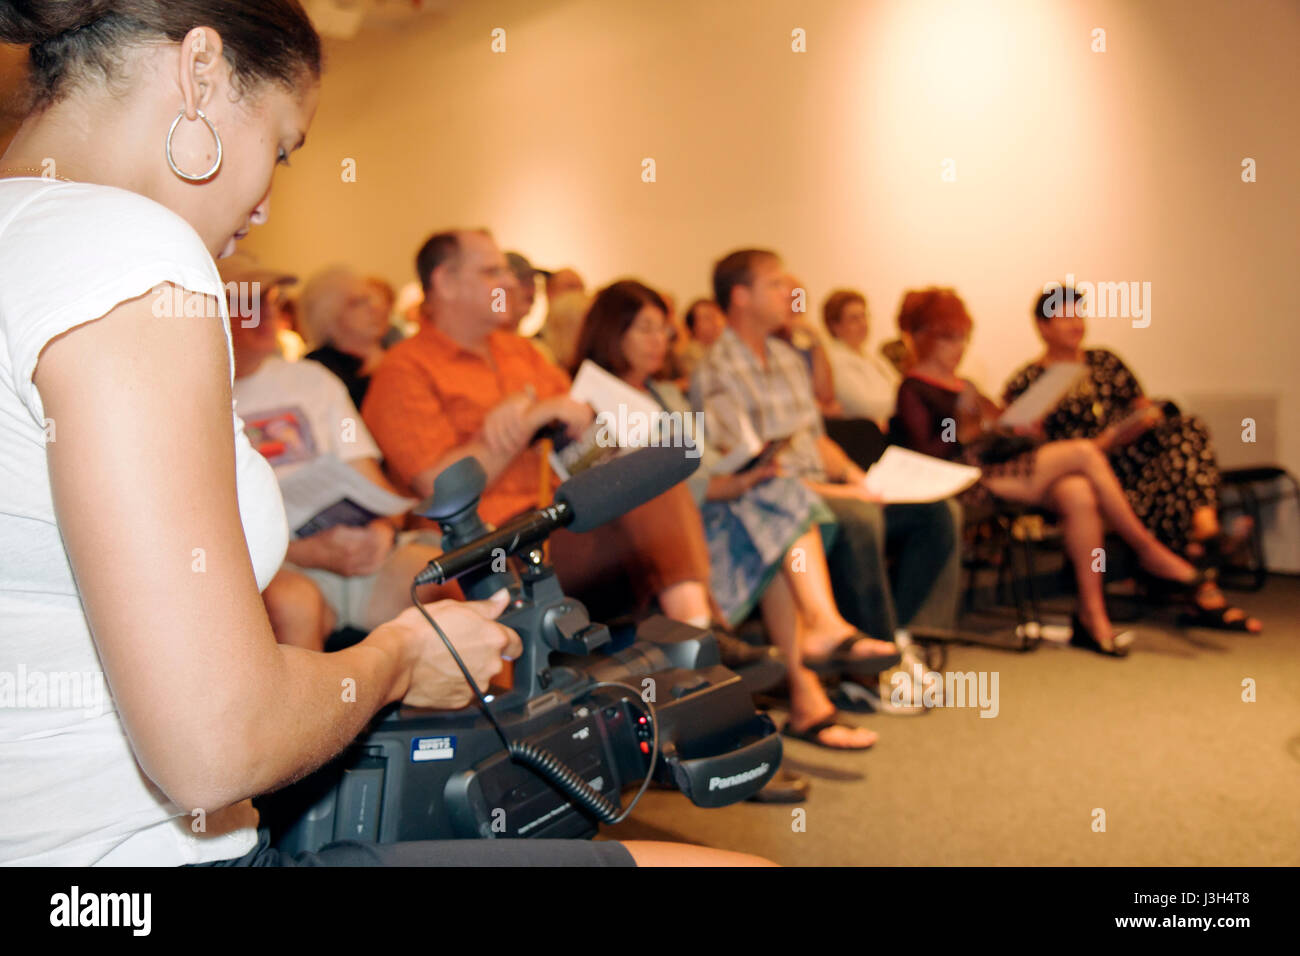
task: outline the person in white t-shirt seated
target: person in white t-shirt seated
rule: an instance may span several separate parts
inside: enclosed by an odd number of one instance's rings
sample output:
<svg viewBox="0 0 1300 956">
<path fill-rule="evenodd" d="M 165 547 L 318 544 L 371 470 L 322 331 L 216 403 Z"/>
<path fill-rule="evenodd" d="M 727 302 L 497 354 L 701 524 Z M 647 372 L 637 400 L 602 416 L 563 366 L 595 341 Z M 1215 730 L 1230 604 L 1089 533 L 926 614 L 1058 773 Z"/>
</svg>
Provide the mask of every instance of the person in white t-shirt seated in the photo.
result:
<svg viewBox="0 0 1300 956">
<path fill-rule="evenodd" d="M 380 454 L 342 380 L 322 364 L 310 359 L 288 362 L 277 352 L 278 292 L 296 277 L 239 263 L 228 268 L 223 261 L 221 270 L 229 301 L 235 368 L 234 399 L 252 445 L 271 463 L 279 482 L 320 455 L 331 454 L 386 491 L 398 494 L 382 472 Z M 274 632 L 279 642 L 320 651 L 335 628 L 348 627 L 369 631 L 408 604 L 410 580 L 438 551 L 436 543 L 408 534 L 398 537 L 405 513 L 379 517 L 361 526 L 340 524 L 290 540 L 285 563 L 262 595 Z M 437 597 L 459 596 L 457 589 L 444 589 Z"/>
<path fill-rule="evenodd" d="M 321 40 L 297 0 L 100 0 L 88 3 L 30 2 L 0 4 L 0 42 L 28 47 L 25 116 L 0 159 L 0 669 L 0 674 L 65 675 L 53 698 L 0 707 L 0 865 L 124 866 L 751 865 L 767 862 L 744 854 L 667 843 L 568 840 L 336 841 L 316 851 L 293 854 L 273 847 L 251 799 L 306 776 L 334 756 L 390 704 L 445 711 L 463 707 L 523 649 L 518 634 L 496 621 L 511 599 L 508 588 L 481 602 L 445 601 L 408 608 L 337 654 L 314 653 L 276 643 L 260 595 L 281 563 L 290 531 L 273 468 L 252 447 L 232 406 L 231 323 L 217 266 L 269 212 L 273 171 L 303 144 L 320 96 Z"/>
<path fill-rule="evenodd" d="M 274 329 L 279 354 L 288 361 L 298 361 L 307 351 L 303 337 L 297 331 L 297 303 L 291 297 L 290 288 L 299 282 L 297 276 L 263 267 L 255 256 L 241 250 L 221 261 L 220 271 L 227 288 L 227 296 L 232 320 L 250 324 L 264 313 Z"/>
<path fill-rule="evenodd" d="M 832 337 L 827 350 L 833 377 L 835 394 L 846 418 L 870 419 L 884 430 L 893 413 L 900 377 L 890 364 L 865 348 L 869 330 L 867 302 L 862 294 L 852 290 L 837 290 L 828 297 L 823 306 L 823 315 L 826 328 Z"/>
</svg>

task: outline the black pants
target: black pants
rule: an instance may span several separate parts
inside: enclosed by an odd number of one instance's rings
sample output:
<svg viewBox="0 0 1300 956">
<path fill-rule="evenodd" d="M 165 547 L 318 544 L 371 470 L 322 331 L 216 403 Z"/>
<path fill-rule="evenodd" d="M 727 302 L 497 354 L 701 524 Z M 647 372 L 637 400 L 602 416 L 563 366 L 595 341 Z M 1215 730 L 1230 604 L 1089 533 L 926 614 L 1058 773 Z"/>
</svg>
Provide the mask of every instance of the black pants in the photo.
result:
<svg viewBox="0 0 1300 956">
<path fill-rule="evenodd" d="M 960 508 L 953 499 L 933 503 L 882 505 L 858 500 L 827 497 L 825 501 L 839 522 L 838 534 L 827 560 L 835 598 L 842 614 L 851 624 L 878 640 L 893 640 L 895 628 L 912 624 L 946 628 L 954 628 L 960 587 Z M 892 589 L 886 570 L 886 546 L 898 556 Z"/>
<path fill-rule="evenodd" d="M 270 847 L 269 831 L 261 829 L 258 846 L 241 858 L 195 865 L 208 867 L 347 867 L 391 866 L 412 867 L 460 867 L 635 866 L 629 852 L 620 843 L 573 840 L 472 840 L 418 841 L 389 844 L 343 841 L 328 844 L 317 851 L 289 855 Z"/>
</svg>

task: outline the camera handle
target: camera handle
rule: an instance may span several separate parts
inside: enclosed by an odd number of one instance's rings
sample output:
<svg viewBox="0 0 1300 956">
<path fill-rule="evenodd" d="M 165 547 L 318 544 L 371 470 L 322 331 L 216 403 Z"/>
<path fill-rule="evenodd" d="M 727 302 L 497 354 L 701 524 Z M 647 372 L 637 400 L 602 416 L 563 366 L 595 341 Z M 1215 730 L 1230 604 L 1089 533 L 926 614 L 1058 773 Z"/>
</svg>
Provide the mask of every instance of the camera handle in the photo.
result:
<svg viewBox="0 0 1300 956">
<path fill-rule="evenodd" d="M 530 700 L 547 692 L 556 681 L 550 666 L 550 656 L 553 651 L 579 656 L 588 656 L 612 640 L 606 625 L 591 622 L 586 608 L 580 601 L 564 596 L 552 566 L 545 563 L 541 549 L 535 548 L 521 556 L 524 570 L 515 578 L 511 602 L 499 619 L 500 623 L 514 629 L 521 637 L 523 652 L 515 663 L 515 691 L 523 700 Z M 478 585 L 470 585 L 477 592 Z"/>
<path fill-rule="evenodd" d="M 546 563 L 541 547 L 533 547 L 522 555 L 523 573 L 515 574 L 503 563 L 468 571 L 458 578 L 465 596 L 471 600 L 487 598 L 506 586 L 512 600 L 498 620 L 518 632 L 523 648 L 515 667 L 515 687 L 501 703 L 526 702 L 542 695 L 555 683 L 549 659 L 552 650 L 586 656 L 611 640 L 607 627 L 591 622 L 584 604 L 563 594 L 553 568 Z M 653 705 L 649 705 L 654 742 L 650 766 L 640 792 L 625 812 L 545 749 L 508 739 L 447 636 L 417 600 L 415 581 L 411 587 L 412 600 L 450 650 L 512 759 L 529 767 L 602 822 L 618 823 L 630 813 L 649 783 L 658 755 L 658 724 Z M 449 467 L 435 481 L 434 494 L 420 512 L 438 521 L 443 532 L 442 547 L 445 552 L 477 540 L 490 532 L 476 510 L 487 476 L 478 460 L 468 456 Z M 617 686 L 636 694 L 635 688 L 615 682 L 600 682 L 596 687 Z"/>
<path fill-rule="evenodd" d="M 457 578 L 468 600 L 486 599 L 504 587 L 510 591 L 511 601 L 499 619 L 501 624 L 513 628 L 519 635 L 524 648 L 515 665 L 515 687 L 506 699 L 528 701 L 545 693 L 555 680 L 550 668 L 550 653 L 556 651 L 584 657 L 611 641 L 606 626 L 592 623 L 584 604 L 563 594 L 552 567 L 546 563 L 541 546 L 536 546 L 519 555 L 523 568 L 519 575 L 509 569 L 505 552 L 483 567 L 468 571 Z M 476 508 L 486 485 L 486 474 L 476 458 L 461 459 L 437 477 L 432 498 L 420 511 L 438 522 L 443 532 L 442 547 L 445 553 L 482 539 L 490 532 Z"/>
</svg>

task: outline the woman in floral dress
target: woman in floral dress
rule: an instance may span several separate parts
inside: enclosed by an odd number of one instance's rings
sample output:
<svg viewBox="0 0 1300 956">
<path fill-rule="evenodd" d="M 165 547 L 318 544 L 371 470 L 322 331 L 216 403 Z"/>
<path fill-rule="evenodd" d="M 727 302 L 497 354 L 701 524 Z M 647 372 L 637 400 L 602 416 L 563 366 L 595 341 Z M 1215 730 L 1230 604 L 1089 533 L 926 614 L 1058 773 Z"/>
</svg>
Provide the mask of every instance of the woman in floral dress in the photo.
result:
<svg viewBox="0 0 1300 956">
<path fill-rule="evenodd" d="M 1035 306 L 1036 327 L 1045 344 L 1045 354 L 1013 375 L 1004 389 L 1003 401 L 1010 405 L 1054 363 L 1079 362 L 1086 366 L 1086 377 L 1040 423 L 1046 440 L 1091 439 L 1105 452 L 1137 516 L 1166 546 L 1208 571 L 1213 570 L 1221 555 L 1250 530 L 1239 526 L 1230 540 L 1224 538 L 1218 519 L 1219 473 L 1208 430 L 1197 417 L 1181 414 L 1173 403 L 1152 401 L 1120 358 L 1106 349 L 1083 349 L 1085 331 L 1082 295 L 1070 289 L 1042 293 Z M 1193 610 L 1183 623 L 1231 630 L 1259 632 L 1260 622 L 1229 606 L 1211 579 L 1206 581 L 1196 596 Z"/>
</svg>

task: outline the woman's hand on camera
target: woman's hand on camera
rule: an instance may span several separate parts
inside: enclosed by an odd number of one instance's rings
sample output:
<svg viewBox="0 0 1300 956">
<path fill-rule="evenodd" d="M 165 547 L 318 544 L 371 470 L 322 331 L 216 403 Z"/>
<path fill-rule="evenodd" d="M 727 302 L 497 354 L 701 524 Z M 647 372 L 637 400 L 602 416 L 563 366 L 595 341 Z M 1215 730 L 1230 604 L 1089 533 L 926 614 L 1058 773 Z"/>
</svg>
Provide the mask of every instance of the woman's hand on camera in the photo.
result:
<svg viewBox="0 0 1300 956">
<path fill-rule="evenodd" d="M 521 639 L 514 631 L 497 623 L 495 619 L 503 612 L 509 601 L 509 592 L 503 589 L 490 599 L 471 602 L 444 600 L 424 606 L 450 640 L 481 689 L 502 670 L 504 659 L 516 659 L 522 651 Z M 388 624 L 404 630 L 414 652 L 410 683 L 402 701 L 411 706 L 440 709 L 454 709 L 466 706 L 473 700 L 473 695 L 460 670 L 443 642 L 416 608 L 411 607 Z"/>
</svg>

